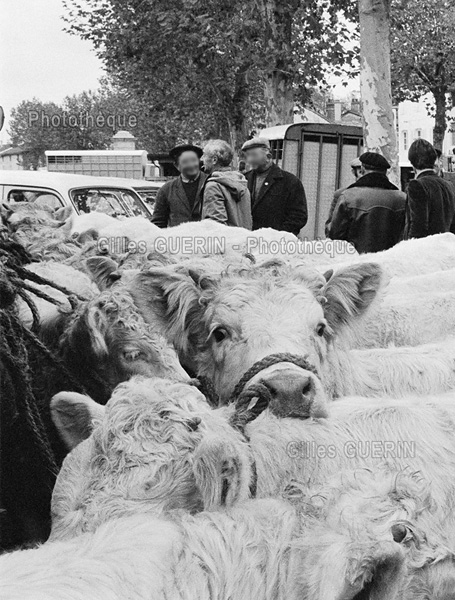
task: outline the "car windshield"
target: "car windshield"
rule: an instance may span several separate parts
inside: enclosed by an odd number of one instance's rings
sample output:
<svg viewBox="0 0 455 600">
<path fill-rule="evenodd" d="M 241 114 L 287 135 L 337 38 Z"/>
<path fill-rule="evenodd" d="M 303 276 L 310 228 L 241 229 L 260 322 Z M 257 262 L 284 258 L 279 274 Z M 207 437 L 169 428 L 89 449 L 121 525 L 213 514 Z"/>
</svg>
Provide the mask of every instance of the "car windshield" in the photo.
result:
<svg viewBox="0 0 455 600">
<path fill-rule="evenodd" d="M 144 216 L 148 217 L 147 211 L 135 193 L 125 189 L 117 188 L 87 187 L 85 188 L 80 188 L 71 191 L 71 197 L 79 213 L 102 212 L 114 217 Z"/>
</svg>

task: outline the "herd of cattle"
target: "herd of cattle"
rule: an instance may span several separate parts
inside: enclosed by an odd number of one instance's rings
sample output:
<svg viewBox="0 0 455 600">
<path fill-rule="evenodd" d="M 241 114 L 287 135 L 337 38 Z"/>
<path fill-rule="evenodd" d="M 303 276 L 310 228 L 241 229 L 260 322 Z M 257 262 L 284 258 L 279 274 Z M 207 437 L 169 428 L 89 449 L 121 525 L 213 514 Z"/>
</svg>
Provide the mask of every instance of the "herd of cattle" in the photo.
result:
<svg viewBox="0 0 455 600">
<path fill-rule="evenodd" d="M 49 400 L 49 413 L 66 453 L 52 493 L 50 539 L 40 546 L 4 553 L 0 558 L 0 599 L 5 600 L 120 599 L 155 600 L 451 600 L 455 599 L 455 274 L 455 236 L 449 233 L 404 242 L 382 253 L 358 256 L 348 245 L 305 244 L 305 252 L 276 252 L 276 241 L 294 236 L 273 230 L 243 231 L 208 221 L 161 230 L 140 217 L 119 221 L 99 214 L 73 218 L 21 203 L 3 214 L 4 223 L 35 259 L 27 269 L 71 291 L 79 299 L 76 304 L 52 287 L 35 285 L 59 301 L 57 305 L 35 296 L 41 341 L 58 357 L 86 394 L 63 389 Z M 24 327 L 34 326 L 33 310 L 21 297 L 15 304 Z M 206 253 L 210 240 L 223 240 L 216 251 Z M 251 255 L 251 237 L 262 241 Z"/>
</svg>

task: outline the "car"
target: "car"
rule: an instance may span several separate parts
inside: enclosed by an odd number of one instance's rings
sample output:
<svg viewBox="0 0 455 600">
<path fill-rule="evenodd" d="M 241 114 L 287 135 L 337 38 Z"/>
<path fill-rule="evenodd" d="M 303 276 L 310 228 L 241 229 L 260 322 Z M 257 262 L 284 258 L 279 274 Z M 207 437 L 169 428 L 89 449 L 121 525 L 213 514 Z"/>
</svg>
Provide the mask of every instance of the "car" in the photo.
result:
<svg viewBox="0 0 455 600">
<path fill-rule="evenodd" d="M 132 187 L 139 194 L 149 210 L 153 215 L 153 211 L 157 194 L 161 187 L 166 183 L 168 179 L 152 180 L 133 179 L 115 178 L 123 183 Z"/>
<path fill-rule="evenodd" d="M 126 218 L 136 216 L 143 216 L 150 219 L 152 212 L 144 202 L 140 195 L 131 185 L 131 180 L 122 180 L 112 177 L 98 177 L 74 174 L 58 173 L 43 171 L 5 170 L 0 172 L 0 200 L 2 204 L 21 202 L 32 202 L 40 206 L 47 207 L 55 211 L 63 207 L 70 207 L 75 214 L 80 214 L 92 212 L 102 212 L 114 217 Z"/>
</svg>

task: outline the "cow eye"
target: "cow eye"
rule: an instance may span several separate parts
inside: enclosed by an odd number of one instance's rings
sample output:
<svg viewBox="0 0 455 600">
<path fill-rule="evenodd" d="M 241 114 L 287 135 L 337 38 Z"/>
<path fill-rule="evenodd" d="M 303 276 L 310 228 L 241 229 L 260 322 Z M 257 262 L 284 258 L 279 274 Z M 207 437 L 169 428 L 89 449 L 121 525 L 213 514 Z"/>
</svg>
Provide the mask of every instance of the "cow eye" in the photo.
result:
<svg viewBox="0 0 455 600">
<path fill-rule="evenodd" d="M 186 422 L 189 431 L 195 431 L 199 428 L 198 427 L 201 422 L 201 418 L 199 417 L 195 417 L 195 418 L 188 420 L 187 423 Z"/>
<path fill-rule="evenodd" d="M 126 362 L 133 362 L 137 360 L 142 354 L 143 353 L 139 350 L 135 350 L 131 349 L 132 350 L 125 350 L 123 353 L 123 358 L 124 358 Z"/>
<path fill-rule="evenodd" d="M 222 327 L 218 327 L 213 330 L 212 334 L 216 342 L 219 343 L 226 339 L 227 335 L 227 330 Z"/>
<path fill-rule="evenodd" d="M 324 323 L 320 323 L 317 327 L 316 331 L 318 336 L 322 337 L 324 335 L 326 328 L 325 324 Z"/>
</svg>

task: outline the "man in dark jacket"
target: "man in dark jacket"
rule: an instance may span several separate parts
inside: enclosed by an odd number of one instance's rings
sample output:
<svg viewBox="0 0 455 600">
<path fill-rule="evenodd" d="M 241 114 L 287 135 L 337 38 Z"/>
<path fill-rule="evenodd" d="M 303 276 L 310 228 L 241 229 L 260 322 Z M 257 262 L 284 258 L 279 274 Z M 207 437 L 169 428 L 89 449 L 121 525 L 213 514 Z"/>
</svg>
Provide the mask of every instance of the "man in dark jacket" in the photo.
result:
<svg viewBox="0 0 455 600">
<path fill-rule="evenodd" d="M 207 177 L 200 169 L 200 160 L 202 156 L 202 149 L 192 145 L 183 145 L 173 148 L 169 153 L 181 175 L 168 182 L 161 187 L 157 195 L 152 220 L 155 225 L 162 228 L 178 225 L 183 222 L 194 221 L 199 221 L 201 217 L 202 203 L 201 192 Z"/>
<path fill-rule="evenodd" d="M 255 138 L 246 142 L 241 149 L 245 152 L 246 161 L 252 169 L 246 175 L 251 196 L 253 230 L 264 227 L 268 227 L 283 231 L 287 231 L 297 235 L 307 222 L 307 206 L 305 192 L 301 181 L 296 176 L 283 170 L 273 163 L 270 145 L 266 138 Z"/>
<path fill-rule="evenodd" d="M 348 188 L 344 187 L 339 189 L 335 191 L 334 195 L 329 211 L 327 220 L 325 224 L 325 233 L 327 237 L 330 229 L 333 214 L 339 199 L 344 192 Z M 351 171 L 355 181 L 357 181 L 361 176 L 362 163 L 360 161 L 358 157 L 351 162 Z"/>
<path fill-rule="evenodd" d="M 437 159 L 437 154 L 433 146 L 427 141 L 423 139 L 417 139 L 409 148 L 408 157 L 414 169 L 416 175 L 415 179 L 410 181 L 407 192 L 406 211 L 406 218 L 403 239 L 427 237 L 426 236 L 450 231 L 453 226 L 455 211 L 455 197 L 453 185 L 435 173 L 435 163 Z"/>
<path fill-rule="evenodd" d="M 382 155 L 372 152 L 367 152 L 358 157 L 362 164 L 362 176 L 345 190 L 340 196 L 328 230 L 328 238 L 350 241 L 359 253 L 382 251 L 395 245 L 401 238 L 403 228 L 406 196 L 394 185 L 389 180 L 386 174 L 391 165 Z"/>
</svg>

